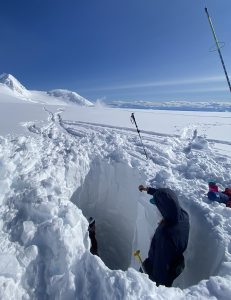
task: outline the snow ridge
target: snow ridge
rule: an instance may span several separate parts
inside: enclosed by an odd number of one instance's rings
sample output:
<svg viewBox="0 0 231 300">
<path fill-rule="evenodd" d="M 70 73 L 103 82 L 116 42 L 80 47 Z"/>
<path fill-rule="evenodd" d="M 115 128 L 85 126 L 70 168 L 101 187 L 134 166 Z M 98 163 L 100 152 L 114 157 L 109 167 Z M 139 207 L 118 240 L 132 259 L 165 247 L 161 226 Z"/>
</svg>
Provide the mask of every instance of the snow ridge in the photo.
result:
<svg viewBox="0 0 231 300">
<path fill-rule="evenodd" d="M 13 76 L 10 74 L 9 74 L 4 73 L 0 75 L 0 83 L 6 86 L 10 89 L 15 93 L 19 95 L 24 97 L 28 97 L 30 96 L 30 92 Z"/>
<path fill-rule="evenodd" d="M 56 90 L 47 91 L 48 95 L 58 98 L 62 99 L 61 100 L 66 102 L 69 103 L 77 104 L 83 106 L 94 106 L 94 104 L 86 99 L 75 92 L 69 91 L 70 90 L 60 89 L 54 89 Z"/>
</svg>

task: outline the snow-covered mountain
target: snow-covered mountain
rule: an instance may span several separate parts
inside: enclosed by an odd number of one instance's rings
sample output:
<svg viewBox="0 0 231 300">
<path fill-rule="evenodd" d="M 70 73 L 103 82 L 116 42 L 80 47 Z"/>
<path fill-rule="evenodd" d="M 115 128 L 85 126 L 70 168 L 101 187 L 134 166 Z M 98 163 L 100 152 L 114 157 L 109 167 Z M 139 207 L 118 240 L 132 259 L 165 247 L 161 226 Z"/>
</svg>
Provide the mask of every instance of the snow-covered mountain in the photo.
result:
<svg viewBox="0 0 231 300">
<path fill-rule="evenodd" d="M 0 83 L 4 86 L 8 87 L 15 95 L 15 96 L 24 97 L 28 98 L 31 94 L 30 93 L 15 77 L 10 74 L 9 74 L 4 73 L 0 75 Z"/>
<path fill-rule="evenodd" d="M 73 92 L 68 90 L 62 89 L 57 89 L 47 92 L 48 94 L 49 95 L 62 100 L 68 103 L 72 103 L 77 104 L 83 106 L 94 106 L 93 103 L 84 98 L 75 92 Z"/>
<path fill-rule="evenodd" d="M 28 101 L 32 103 L 37 103 L 51 105 L 69 105 L 90 106 L 94 106 L 94 104 L 88 100 L 76 93 L 71 91 L 67 90 L 58 89 L 46 92 L 42 91 L 35 91 L 27 90 L 15 77 L 10 74 L 3 73 L 5 74 L 0 75 L 0 102 L 9 102 Z"/>
</svg>

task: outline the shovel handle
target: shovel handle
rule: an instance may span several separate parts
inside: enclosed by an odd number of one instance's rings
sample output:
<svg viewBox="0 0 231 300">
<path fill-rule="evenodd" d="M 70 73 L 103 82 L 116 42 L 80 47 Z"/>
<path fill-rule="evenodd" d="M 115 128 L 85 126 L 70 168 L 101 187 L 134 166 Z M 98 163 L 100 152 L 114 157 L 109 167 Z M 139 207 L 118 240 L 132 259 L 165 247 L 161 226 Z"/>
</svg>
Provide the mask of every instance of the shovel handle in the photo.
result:
<svg viewBox="0 0 231 300">
<path fill-rule="evenodd" d="M 146 273 L 145 269 L 143 265 L 143 262 L 140 255 L 140 250 L 136 250 L 133 254 L 134 258 L 135 256 L 139 262 L 140 262 L 142 271 L 144 272 L 142 273 Z"/>
</svg>

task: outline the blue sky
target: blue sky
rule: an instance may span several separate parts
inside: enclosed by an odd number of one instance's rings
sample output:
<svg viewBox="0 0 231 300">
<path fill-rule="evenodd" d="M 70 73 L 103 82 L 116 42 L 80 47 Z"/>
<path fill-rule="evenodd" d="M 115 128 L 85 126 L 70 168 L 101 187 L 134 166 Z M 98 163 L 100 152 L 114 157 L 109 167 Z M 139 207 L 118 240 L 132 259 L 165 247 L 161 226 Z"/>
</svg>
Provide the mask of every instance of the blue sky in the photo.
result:
<svg viewBox="0 0 231 300">
<path fill-rule="evenodd" d="M 204 10 L 206 4 L 211 17 L 219 40 L 226 43 L 222 51 L 228 72 L 231 74 L 231 0 L 225 0 L 164 0 L 29 0 L 1 1 L 0 20 L 0 72 L 11 73 L 29 89 L 46 90 L 61 88 L 73 90 L 90 100 L 102 99 L 106 101 L 115 100 L 147 100 L 151 101 L 174 100 L 231 100 L 231 97 L 217 52 L 211 52 L 214 42 Z"/>
</svg>

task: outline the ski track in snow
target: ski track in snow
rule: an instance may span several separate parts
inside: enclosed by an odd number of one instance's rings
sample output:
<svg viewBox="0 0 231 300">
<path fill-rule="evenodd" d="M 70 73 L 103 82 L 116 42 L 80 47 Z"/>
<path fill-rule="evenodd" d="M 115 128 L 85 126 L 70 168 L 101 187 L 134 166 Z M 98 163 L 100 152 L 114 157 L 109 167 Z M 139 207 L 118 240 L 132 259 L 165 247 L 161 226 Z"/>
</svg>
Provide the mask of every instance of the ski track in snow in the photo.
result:
<svg viewBox="0 0 231 300">
<path fill-rule="evenodd" d="M 137 134 L 137 130 L 135 129 L 128 128 L 115 126 L 102 124 L 97 123 L 81 122 L 65 121 L 64 124 L 73 126 L 78 125 L 82 125 L 83 128 L 85 123 L 85 127 L 87 130 L 91 128 L 90 124 L 91 125 L 93 126 L 93 129 L 103 127 L 112 129 L 116 130 L 120 132 L 134 132 L 135 137 Z M 150 136 L 161 137 L 175 137 L 179 138 L 183 135 L 175 134 L 168 134 L 142 130 L 141 135 L 146 139 L 150 139 Z M 231 142 L 215 139 L 211 139 L 207 138 L 205 139 L 209 142 L 227 145 L 231 145 Z M 74 135 L 73 129 L 74 128 L 65 126 L 66 130 Z M 211 124 L 203 124 L 206 125 L 216 126 L 217 125 L 213 123 Z M 187 131 L 187 128 L 184 129 Z M 219 123 L 220 127 L 221 123 Z M 226 125 L 228 124 L 223 124 Z M 79 128 L 78 131 L 80 130 Z"/>
<path fill-rule="evenodd" d="M 231 209 L 217 203 L 209 203 L 206 196 L 208 178 L 215 178 L 222 189 L 231 184 L 231 176 L 229 170 L 231 166 L 231 158 L 215 153 L 213 143 L 229 143 L 217 140 L 208 140 L 201 136 L 175 135 L 168 135 L 152 132 L 141 132 L 149 160 L 145 158 L 142 146 L 135 130 L 104 125 L 64 120 L 60 111 L 53 113 L 46 110 L 48 114 L 48 122 L 44 125 L 28 122 L 28 136 L 20 137 L 15 136 L 0 137 L 0 202 L 1 227 L 0 250 L 0 299 L 209 299 L 231 299 L 231 281 Z M 176 288 L 157 287 L 145 275 L 136 271 L 139 267 L 132 257 L 132 250 L 141 249 L 143 257 L 147 254 L 151 238 L 158 221 L 158 215 L 148 201 L 146 196 L 138 192 L 137 187 L 138 183 L 145 183 L 155 186 L 167 186 L 176 190 L 182 205 L 189 212 L 191 220 L 190 242 L 186 254 L 186 267 L 183 274 L 175 282 Z M 103 261 L 112 269 L 122 269 L 117 271 L 108 269 L 98 257 L 89 254 L 90 243 L 87 230 L 88 224 L 86 217 L 95 213 L 99 243 Z"/>
</svg>

